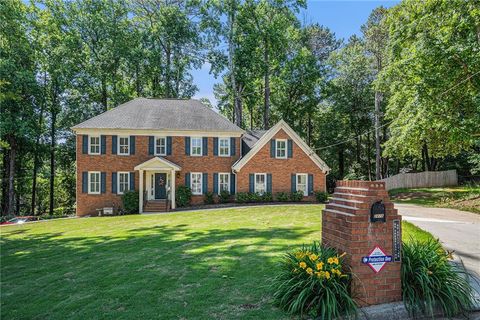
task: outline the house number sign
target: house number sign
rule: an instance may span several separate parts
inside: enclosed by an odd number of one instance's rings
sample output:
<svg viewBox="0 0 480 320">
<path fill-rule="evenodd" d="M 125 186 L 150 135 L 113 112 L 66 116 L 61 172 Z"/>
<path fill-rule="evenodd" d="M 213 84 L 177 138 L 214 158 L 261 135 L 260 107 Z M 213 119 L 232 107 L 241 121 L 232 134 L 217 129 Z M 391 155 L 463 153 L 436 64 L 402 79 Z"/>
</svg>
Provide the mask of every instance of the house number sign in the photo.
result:
<svg viewBox="0 0 480 320">
<path fill-rule="evenodd" d="M 385 222 L 386 220 L 385 210 L 385 206 L 382 202 L 382 200 L 375 202 L 372 206 L 370 212 L 370 222 Z"/>
</svg>

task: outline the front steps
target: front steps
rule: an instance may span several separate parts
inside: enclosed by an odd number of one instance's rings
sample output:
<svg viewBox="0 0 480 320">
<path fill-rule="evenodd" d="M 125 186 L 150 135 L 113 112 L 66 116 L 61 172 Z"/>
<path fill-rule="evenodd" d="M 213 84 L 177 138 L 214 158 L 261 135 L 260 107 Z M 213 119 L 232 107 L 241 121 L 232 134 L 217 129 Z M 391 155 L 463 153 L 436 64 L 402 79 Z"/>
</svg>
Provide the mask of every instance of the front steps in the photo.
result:
<svg viewBox="0 0 480 320">
<path fill-rule="evenodd" d="M 144 204 L 143 212 L 147 213 L 150 212 L 166 212 L 170 210 L 169 200 L 163 199 L 161 200 L 151 200 L 147 201 L 145 205 Z"/>
</svg>

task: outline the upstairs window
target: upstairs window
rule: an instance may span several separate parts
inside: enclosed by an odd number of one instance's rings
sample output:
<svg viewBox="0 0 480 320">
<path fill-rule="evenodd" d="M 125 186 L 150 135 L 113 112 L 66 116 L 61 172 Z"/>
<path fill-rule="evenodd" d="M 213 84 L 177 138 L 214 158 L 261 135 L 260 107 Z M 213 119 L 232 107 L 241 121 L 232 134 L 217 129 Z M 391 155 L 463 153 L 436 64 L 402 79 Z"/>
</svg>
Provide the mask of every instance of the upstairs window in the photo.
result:
<svg viewBox="0 0 480 320">
<path fill-rule="evenodd" d="M 166 154 L 166 138 L 164 137 L 156 137 L 155 142 L 155 154 L 158 155 L 165 156 Z"/>
<path fill-rule="evenodd" d="M 201 156 L 202 154 L 202 138 L 200 137 L 192 137 L 191 140 L 191 150 L 190 154 L 193 156 Z"/>
<path fill-rule="evenodd" d="M 266 174 L 262 173 L 263 174 L 255 174 L 255 185 L 254 189 L 255 193 L 261 194 L 261 195 L 265 193 L 266 191 Z"/>
<path fill-rule="evenodd" d="M 201 195 L 202 193 L 202 173 L 191 173 L 191 190 L 193 195 Z"/>
<path fill-rule="evenodd" d="M 91 194 L 100 194 L 100 172 L 89 172 L 88 175 L 89 179 L 88 184 L 88 193 Z"/>
<path fill-rule="evenodd" d="M 303 192 L 304 197 L 305 196 L 308 196 L 307 179 L 307 174 L 297 174 L 296 177 L 296 190 L 299 191 Z"/>
<path fill-rule="evenodd" d="M 219 188 L 219 192 L 224 191 L 230 192 L 230 185 L 229 180 L 230 174 L 228 173 L 220 173 L 218 174 Z"/>
<path fill-rule="evenodd" d="M 287 140 L 285 139 L 277 139 L 276 142 L 276 158 L 285 159 L 287 158 Z"/>
<path fill-rule="evenodd" d="M 219 155 L 222 156 L 230 156 L 230 138 L 219 138 L 218 142 L 219 144 Z"/>
<path fill-rule="evenodd" d="M 129 181 L 130 173 L 128 172 L 119 172 L 118 175 L 118 194 L 122 194 L 129 190 Z"/>
<path fill-rule="evenodd" d="M 129 137 L 127 136 L 122 136 L 124 137 L 119 137 L 118 150 L 118 154 L 121 155 L 129 155 Z"/>
<path fill-rule="evenodd" d="M 100 136 L 89 136 L 89 154 L 95 155 L 99 155 L 100 153 Z"/>
</svg>

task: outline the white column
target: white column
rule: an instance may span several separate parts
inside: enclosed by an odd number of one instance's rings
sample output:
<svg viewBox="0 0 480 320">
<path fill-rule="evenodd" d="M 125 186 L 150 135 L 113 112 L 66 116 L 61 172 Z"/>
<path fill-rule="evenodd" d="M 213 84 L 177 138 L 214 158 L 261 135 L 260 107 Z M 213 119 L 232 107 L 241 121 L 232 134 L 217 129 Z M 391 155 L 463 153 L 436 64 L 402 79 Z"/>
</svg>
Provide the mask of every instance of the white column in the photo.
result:
<svg viewBox="0 0 480 320">
<path fill-rule="evenodd" d="M 144 195 L 143 188 L 143 178 L 144 172 L 143 170 L 139 170 L 139 213 L 143 213 L 143 199 Z"/>
<path fill-rule="evenodd" d="M 171 209 L 175 209 L 175 177 L 176 173 L 175 170 L 171 170 Z"/>
</svg>

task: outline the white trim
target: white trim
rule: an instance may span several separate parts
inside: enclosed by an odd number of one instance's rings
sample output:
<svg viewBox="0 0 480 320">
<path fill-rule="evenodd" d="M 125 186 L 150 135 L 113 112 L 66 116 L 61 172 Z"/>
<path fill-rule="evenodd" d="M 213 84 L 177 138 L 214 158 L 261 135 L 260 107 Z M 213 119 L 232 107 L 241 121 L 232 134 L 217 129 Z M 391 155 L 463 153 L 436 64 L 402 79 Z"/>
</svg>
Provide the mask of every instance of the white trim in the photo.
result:
<svg viewBox="0 0 480 320">
<path fill-rule="evenodd" d="M 296 191 L 299 191 L 298 185 L 299 187 L 298 178 L 300 176 L 305 176 L 305 185 L 304 196 L 308 196 L 308 174 L 306 173 L 297 173 L 295 177 L 296 181 Z"/>
<path fill-rule="evenodd" d="M 276 139 L 275 142 L 275 158 L 278 159 L 287 159 L 288 153 L 288 139 Z M 285 143 L 284 152 L 284 157 L 278 156 L 278 143 L 280 142 L 284 142 Z"/>
<path fill-rule="evenodd" d="M 101 172 L 99 171 L 88 171 L 88 180 L 87 178 L 88 186 L 88 194 L 101 194 Z M 91 189 L 91 182 L 90 180 L 91 174 L 98 174 L 98 192 L 92 192 Z"/>
<path fill-rule="evenodd" d="M 192 195 L 202 195 L 203 193 L 203 173 L 199 172 L 191 172 L 190 175 L 190 188 L 192 191 Z M 192 183 L 193 185 L 193 180 L 192 176 L 193 174 L 198 175 L 196 174 L 200 175 L 200 191 L 199 193 L 195 192 L 193 192 Z"/>
<path fill-rule="evenodd" d="M 170 169 L 172 169 L 176 171 L 180 171 L 181 167 L 170 161 L 166 159 L 159 156 L 156 156 L 134 167 L 134 170 L 166 170 L 166 168 L 160 166 L 162 165 L 166 166 Z M 158 163 L 159 167 L 144 168 L 154 163 Z"/>
<path fill-rule="evenodd" d="M 228 137 L 219 137 L 218 140 L 218 147 L 217 145 L 218 151 L 218 156 L 223 157 L 230 157 L 231 155 L 231 139 Z M 222 155 L 220 151 L 221 149 L 221 145 L 220 141 L 222 140 L 226 140 L 228 144 L 228 150 L 227 154 L 223 155 Z"/>
<path fill-rule="evenodd" d="M 175 136 L 186 137 L 191 136 L 214 137 L 241 137 L 246 131 L 218 131 L 178 130 L 168 130 L 146 129 L 135 129 L 105 128 L 101 129 L 89 128 L 71 128 L 76 134 L 97 135 L 117 135 L 154 136 Z"/>
<path fill-rule="evenodd" d="M 260 193 L 257 190 L 257 182 L 256 177 L 261 175 L 264 176 L 264 192 L 260 194 L 263 194 L 267 192 L 267 174 L 265 173 L 255 173 L 254 176 L 254 192 L 256 193 Z"/>
<path fill-rule="evenodd" d="M 88 135 L 88 154 L 91 155 L 100 155 L 101 153 L 101 135 Z M 91 152 L 91 138 L 98 138 L 98 153 Z"/>
<path fill-rule="evenodd" d="M 117 194 L 124 194 L 124 192 L 121 192 L 120 189 L 120 175 L 122 174 L 126 174 L 127 176 L 127 187 L 128 188 L 124 189 L 128 191 L 130 188 L 130 172 L 126 172 L 122 171 L 121 172 L 117 172 Z"/>
<path fill-rule="evenodd" d="M 230 188 L 231 180 L 231 173 L 227 172 L 219 172 L 218 175 L 218 195 L 222 191 L 220 185 L 221 187 L 220 179 L 220 175 L 226 175 L 228 178 L 227 188 L 229 193 L 231 192 Z"/>
<path fill-rule="evenodd" d="M 158 156 L 166 156 L 167 154 L 167 137 L 165 136 L 154 136 L 154 154 Z M 157 139 L 164 139 L 164 148 L 165 152 L 163 153 L 157 153 Z"/>
<path fill-rule="evenodd" d="M 269 142 L 280 129 L 283 129 L 292 139 L 298 147 L 302 149 L 310 158 L 324 173 L 328 173 L 330 169 L 325 163 L 298 135 L 284 120 L 280 120 L 278 123 L 269 130 L 262 136 L 248 153 L 233 164 L 232 168 L 235 172 L 239 172 L 244 165 L 267 143 Z"/>
<path fill-rule="evenodd" d="M 191 137 L 190 138 L 190 156 L 197 157 L 203 156 L 203 137 L 193 136 Z M 200 154 L 193 154 L 193 139 L 199 139 L 200 141 Z"/>
<path fill-rule="evenodd" d="M 117 139 L 117 155 L 121 155 L 123 156 L 130 155 L 130 136 L 124 135 L 122 136 L 118 136 Z M 122 153 L 120 152 L 121 148 L 120 140 L 123 138 L 127 138 L 127 150 L 129 150 L 125 153 Z"/>
</svg>

